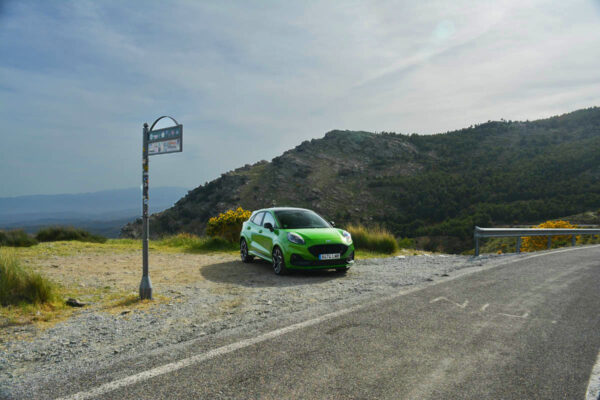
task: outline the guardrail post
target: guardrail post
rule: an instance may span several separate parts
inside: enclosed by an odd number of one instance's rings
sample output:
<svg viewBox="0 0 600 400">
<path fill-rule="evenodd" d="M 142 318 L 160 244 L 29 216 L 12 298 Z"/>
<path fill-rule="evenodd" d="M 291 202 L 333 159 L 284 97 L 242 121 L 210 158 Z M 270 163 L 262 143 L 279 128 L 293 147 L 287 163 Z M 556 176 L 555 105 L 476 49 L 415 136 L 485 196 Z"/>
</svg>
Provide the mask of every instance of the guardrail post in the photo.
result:
<svg viewBox="0 0 600 400">
<path fill-rule="evenodd" d="M 547 247 L 549 249 L 551 249 L 552 243 L 552 237 L 550 236 L 548 236 Z"/>
<path fill-rule="evenodd" d="M 576 246 L 576 236 L 574 235 L 572 235 L 572 245 L 573 247 Z"/>
<path fill-rule="evenodd" d="M 474 232 L 475 250 L 475 255 L 476 257 L 479 256 L 479 238 L 477 232 L 478 227 L 476 225 Z"/>
<path fill-rule="evenodd" d="M 520 253 L 521 249 L 521 237 L 519 237 L 521 236 L 517 237 L 516 248 L 516 253 Z"/>
</svg>

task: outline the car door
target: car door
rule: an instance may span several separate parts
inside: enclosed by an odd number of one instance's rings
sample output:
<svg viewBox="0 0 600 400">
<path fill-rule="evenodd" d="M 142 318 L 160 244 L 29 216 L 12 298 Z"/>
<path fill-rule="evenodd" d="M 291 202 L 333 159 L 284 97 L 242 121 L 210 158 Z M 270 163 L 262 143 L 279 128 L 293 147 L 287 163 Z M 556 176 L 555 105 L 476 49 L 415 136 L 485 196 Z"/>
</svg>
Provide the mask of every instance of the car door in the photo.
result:
<svg viewBox="0 0 600 400">
<path fill-rule="evenodd" d="M 261 226 L 257 231 L 256 235 L 257 247 L 260 247 L 263 255 L 264 255 L 270 258 L 273 246 L 274 234 L 268 228 L 264 228 L 265 224 L 270 223 L 274 228 L 276 225 L 275 220 L 271 213 L 267 211 L 264 216 Z"/>
<path fill-rule="evenodd" d="M 248 249 L 253 252 L 260 253 L 258 254 L 263 254 L 259 247 L 257 247 L 257 242 L 256 242 L 258 230 L 262 228 L 261 224 L 265 213 L 263 212 L 259 212 L 251 219 L 246 229 L 248 230 L 248 236 L 250 240 L 248 244 Z"/>
</svg>

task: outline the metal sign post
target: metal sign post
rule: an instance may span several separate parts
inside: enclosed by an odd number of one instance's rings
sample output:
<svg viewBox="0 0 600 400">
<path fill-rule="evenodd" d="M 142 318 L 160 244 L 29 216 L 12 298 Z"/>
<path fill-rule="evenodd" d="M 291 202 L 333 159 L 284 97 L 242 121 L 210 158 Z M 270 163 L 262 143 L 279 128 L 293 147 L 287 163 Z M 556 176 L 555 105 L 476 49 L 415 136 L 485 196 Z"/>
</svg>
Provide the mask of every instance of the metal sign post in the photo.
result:
<svg viewBox="0 0 600 400">
<path fill-rule="evenodd" d="M 142 186 L 143 190 L 142 195 L 142 223 L 143 231 L 142 238 L 143 260 L 143 271 L 139 291 L 141 299 L 152 299 L 152 284 L 149 276 L 148 259 L 149 229 L 149 217 L 148 213 L 149 199 L 149 155 L 156 155 L 177 152 L 182 152 L 183 144 L 183 126 L 170 116 L 160 116 L 152 125 L 149 130 L 147 122 L 143 125 Z M 165 128 L 154 131 L 153 129 L 157 122 L 164 118 L 170 118 L 176 125 L 172 127 Z"/>
</svg>

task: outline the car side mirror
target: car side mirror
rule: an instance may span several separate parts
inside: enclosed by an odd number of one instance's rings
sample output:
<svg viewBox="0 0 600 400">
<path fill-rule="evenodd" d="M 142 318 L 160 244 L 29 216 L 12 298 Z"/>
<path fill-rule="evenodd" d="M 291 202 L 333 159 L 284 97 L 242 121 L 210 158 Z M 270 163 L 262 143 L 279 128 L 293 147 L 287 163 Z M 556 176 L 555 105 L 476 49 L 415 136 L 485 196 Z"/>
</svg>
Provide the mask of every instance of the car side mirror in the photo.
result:
<svg viewBox="0 0 600 400">
<path fill-rule="evenodd" d="M 330 221 L 331 226 L 335 227 L 335 225 L 334 221 Z"/>
<path fill-rule="evenodd" d="M 272 232 L 274 231 L 274 229 L 273 225 L 269 222 L 268 222 L 264 224 L 264 228 L 265 228 Z"/>
</svg>

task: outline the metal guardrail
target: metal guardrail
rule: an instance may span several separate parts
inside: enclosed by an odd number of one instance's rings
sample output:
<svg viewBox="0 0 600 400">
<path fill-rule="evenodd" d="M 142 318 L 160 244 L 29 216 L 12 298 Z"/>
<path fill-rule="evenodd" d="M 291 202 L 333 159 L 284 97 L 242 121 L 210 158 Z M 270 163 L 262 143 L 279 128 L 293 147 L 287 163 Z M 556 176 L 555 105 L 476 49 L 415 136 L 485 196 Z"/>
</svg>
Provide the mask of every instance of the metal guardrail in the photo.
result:
<svg viewBox="0 0 600 400">
<path fill-rule="evenodd" d="M 572 245 L 576 246 L 576 236 L 584 234 L 596 235 L 600 235 L 600 229 L 575 229 L 553 228 L 546 229 L 538 228 L 483 228 L 476 226 L 474 231 L 475 249 L 475 256 L 479 256 L 479 238 L 496 237 L 517 237 L 516 252 L 520 254 L 521 242 L 521 237 L 542 236 L 548 236 L 548 249 L 551 249 L 552 240 L 552 236 L 559 236 L 572 235 Z"/>
</svg>

